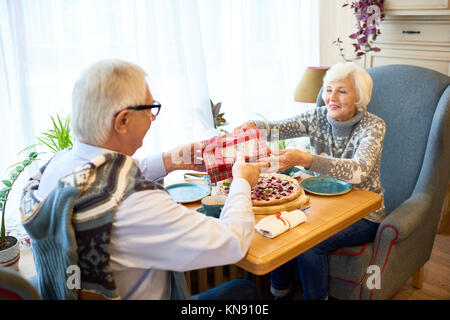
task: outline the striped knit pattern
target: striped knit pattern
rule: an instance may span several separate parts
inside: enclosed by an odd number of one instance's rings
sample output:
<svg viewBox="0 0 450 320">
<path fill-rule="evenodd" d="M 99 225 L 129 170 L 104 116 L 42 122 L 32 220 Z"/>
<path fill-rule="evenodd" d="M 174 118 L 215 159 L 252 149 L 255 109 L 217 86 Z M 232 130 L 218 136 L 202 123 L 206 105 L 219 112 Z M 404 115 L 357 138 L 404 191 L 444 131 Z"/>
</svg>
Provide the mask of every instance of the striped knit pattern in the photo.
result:
<svg viewBox="0 0 450 320">
<path fill-rule="evenodd" d="M 121 202 L 135 191 L 154 189 L 165 190 L 161 185 L 145 180 L 132 158 L 118 153 L 109 153 L 94 159 L 60 180 L 58 187 L 54 189 L 44 201 L 36 196 L 40 178 L 45 167 L 32 177 L 22 193 L 21 208 L 23 224 L 30 236 L 39 278 L 39 287 L 42 295 L 48 299 L 116 299 L 120 298 L 114 279 L 110 261 L 110 248 L 111 228 L 118 208 Z M 68 290 L 66 283 L 67 276 L 66 271 L 69 265 L 78 265 L 81 270 L 81 290 Z"/>
</svg>

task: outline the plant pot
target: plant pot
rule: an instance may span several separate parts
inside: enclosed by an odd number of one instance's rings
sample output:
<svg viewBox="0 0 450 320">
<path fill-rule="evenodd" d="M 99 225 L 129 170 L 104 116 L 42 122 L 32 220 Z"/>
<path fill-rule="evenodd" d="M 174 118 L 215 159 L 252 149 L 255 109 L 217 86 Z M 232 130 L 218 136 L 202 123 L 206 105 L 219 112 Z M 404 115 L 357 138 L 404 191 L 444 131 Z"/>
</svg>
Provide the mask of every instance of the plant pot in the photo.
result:
<svg viewBox="0 0 450 320">
<path fill-rule="evenodd" d="M 12 236 L 6 236 L 6 242 L 7 240 L 10 244 L 6 246 L 8 247 L 0 250 L 0 268 L 11 268 L 17 271 L 19 270 L 20 248 L 20 244 L 18 240 L 14 237 Z"/>
</svg>

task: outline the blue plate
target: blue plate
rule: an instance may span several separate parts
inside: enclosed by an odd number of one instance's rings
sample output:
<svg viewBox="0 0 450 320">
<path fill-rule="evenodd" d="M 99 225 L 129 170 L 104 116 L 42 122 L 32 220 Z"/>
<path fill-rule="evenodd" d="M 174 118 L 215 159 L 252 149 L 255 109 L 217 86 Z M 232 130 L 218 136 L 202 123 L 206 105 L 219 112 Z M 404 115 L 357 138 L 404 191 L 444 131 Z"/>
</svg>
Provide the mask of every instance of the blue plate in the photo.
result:
<svg viewBox="0 0 450 320">
<path fill-rule="evenodd" d="M 301 181 L 301 185 L 304 190 L 314 194 L 331 196 L 345 194 L 351 190 L 351 184 L 331 177 L 311 177 Z"/>
<path fill-rule="evenodd" d="M 287 175 L 293 177 L 300 175 L 298 174 L 302 172 L 302 170 L 296 167 L 292 167 L 285 170 L 281 171 L 278 172 L 278 173 Z"/>
<path fill-rule="evenodd" d="M 174 200 L 180 203 L 186 203 L 195 202 L 200 200 L 210 194 L 210 190 L 207 186 L 199 184 L 189 183 L 178 183 L 180 184 L 175 184 L 165 187 Z"/>
</svg>

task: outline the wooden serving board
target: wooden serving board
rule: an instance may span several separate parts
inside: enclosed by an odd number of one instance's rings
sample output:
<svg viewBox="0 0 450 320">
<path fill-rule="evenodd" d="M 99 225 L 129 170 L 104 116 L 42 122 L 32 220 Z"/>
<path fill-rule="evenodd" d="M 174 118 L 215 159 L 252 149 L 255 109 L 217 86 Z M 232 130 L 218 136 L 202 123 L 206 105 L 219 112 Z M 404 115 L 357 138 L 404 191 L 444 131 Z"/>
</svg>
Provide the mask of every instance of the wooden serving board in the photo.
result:
<svg viewBox="0 0 450 320">
<path fill-rule="evenodd" d="M 266 215 L 273 214 L 277 212 L 286 211 L 290 211 L 298 209 L 301 209 L 303 205 L 309 202 L 309 197 L 305 195 L 305 193 L 303 189 L 302 192 L 300 196 L 293 200 L 289 202 L 280 205 L 266 206 L 254 207 L 252 208 L 255 215 Z"/>
</svg>

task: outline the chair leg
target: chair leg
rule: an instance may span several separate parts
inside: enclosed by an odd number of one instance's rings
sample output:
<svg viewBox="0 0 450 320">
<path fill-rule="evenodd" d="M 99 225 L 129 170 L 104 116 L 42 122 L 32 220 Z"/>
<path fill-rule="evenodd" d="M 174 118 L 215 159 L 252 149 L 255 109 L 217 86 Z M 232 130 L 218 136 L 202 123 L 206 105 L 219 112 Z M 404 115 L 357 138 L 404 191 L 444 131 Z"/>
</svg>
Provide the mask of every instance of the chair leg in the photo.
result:
<svg viewBox="0 0 450 320">
<path fill-rule="evenodd" d="M 185 271 L 185 276 L 188 288 L 190 294 L 192 295 L 191 280 L 191 275 L 190 271 L 186 272 Z"/>
<path fill-rule="evenodd" d="M 238 267 L 234 265 L 230 265 L 230 279 L 229 279 L 230 281 L 238 278 Z"/>
<path fill-rule="evenodd" d="M 223 283 L 224 282 L 223 275 L 223 267 L 221 266 L 219 267 L 214 267 L 214 286 L 217 286 Z"/>
<path fill-rule="evenodd" d="M 201 293 L 207 290 L 208 290 L 207 277 L 207 269 L 205 268 L 203 269 L 199 269 L 198 272 L 198 283 L 199 293 Z"/>
<path fill-rule="evenodd" d="M 413 287 L 418 288 L 416 289 L 421 289 L 423 286 L 424 267 L 425 266 L 423 266 L 411 277 Z"/>
</svg>

